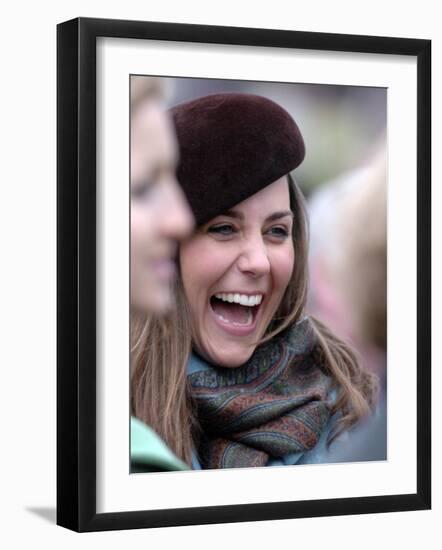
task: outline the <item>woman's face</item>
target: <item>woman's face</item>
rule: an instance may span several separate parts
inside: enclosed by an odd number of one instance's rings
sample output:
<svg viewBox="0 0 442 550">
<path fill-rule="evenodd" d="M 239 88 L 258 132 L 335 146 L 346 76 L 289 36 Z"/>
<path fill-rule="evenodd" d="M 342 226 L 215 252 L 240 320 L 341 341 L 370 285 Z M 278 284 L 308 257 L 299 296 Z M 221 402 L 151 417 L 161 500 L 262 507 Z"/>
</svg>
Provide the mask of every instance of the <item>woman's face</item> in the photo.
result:
<svg viewBox="0 0 442 550">
<path fill-rule="evenodd" d="M 292 218 L 287 179 L 283 177 L 254 195 L 199 228 L 194 235 L 182 243 L 180 250 L 180 264 L 185 294 L 190 307 L 195 337 L 194 346 L 201 355 L 211 362 L 224 367 L 237 367 L 246 362 L 255 350 L 257 342 L 264 334 L 281 301 L 292 274 L 294 263 L 294 248 L 291 234 L 292 228 Z"/>
<path fill-rule="evenodd" d="M 174 175 L 177 161 L 177 146 L 171 123 L 157 100 L 146 100 L 136 108 L 131 120 L 131 304 L 136 310 L 163 313 L 171 304 L 171 285 L 176 271 L 174 259 L 176 252 L 176 241 L 188 235 L 193 225 L 193 218 Z"/>
</svg>

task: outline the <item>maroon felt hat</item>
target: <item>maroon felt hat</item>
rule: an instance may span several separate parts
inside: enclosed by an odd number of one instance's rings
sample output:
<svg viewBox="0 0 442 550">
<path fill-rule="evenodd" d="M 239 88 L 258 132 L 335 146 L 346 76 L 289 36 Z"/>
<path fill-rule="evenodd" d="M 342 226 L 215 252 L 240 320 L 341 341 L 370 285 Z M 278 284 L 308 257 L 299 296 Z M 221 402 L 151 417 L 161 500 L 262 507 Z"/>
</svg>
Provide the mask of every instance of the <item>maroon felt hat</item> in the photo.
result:
<svg viewBox="0 0 442 550">
<path fill-rule="evenodd" d="M 297 125 L 289 113 L 273 101 L 261 96 L 242 93 L 220 93 L 206 96 L 176 106 L 170 110 L 175 126 L 179 143 L 180 155 L 177 177 L 193 211 L 198 226 L 232 207 L 287 174 L 301 163 L 305 154 L 304 141 Z"/>
</svg>

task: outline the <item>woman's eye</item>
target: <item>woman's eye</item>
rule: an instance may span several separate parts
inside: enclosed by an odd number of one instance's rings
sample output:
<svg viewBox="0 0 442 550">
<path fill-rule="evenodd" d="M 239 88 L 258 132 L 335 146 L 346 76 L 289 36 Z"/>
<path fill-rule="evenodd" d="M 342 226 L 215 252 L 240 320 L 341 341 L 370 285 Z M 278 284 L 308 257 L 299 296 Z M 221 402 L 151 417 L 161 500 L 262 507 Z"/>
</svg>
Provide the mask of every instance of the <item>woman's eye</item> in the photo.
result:
<svg viewBox="0 0 442 550">
<path fill-rule="evenodd" d="M 139 184 L 135 184 L 131 186 L 131 198 L 134 199 L 140 199 L 144 198 L 148 196 L 152 190 L 153 186 L 151 182 L 149 181 L 144 182 Z"/>
<path fill-rule="evenodd" d="M 208 228 L 208 232 L 214 234 L 218 235 L 227 236 L 234 234 L 234 230 L 233 226 L 226 224 L 222 224 L 220 225 L 212 226 Z"/>
<path fill-rule="evenodd" d="M 278 226 L 277 226 L 270 228 L 271 229 L 267 232 L 272 236 L 277 237 L 283 239 L 283 238 L 287 238 L 289 235 L 288 229 L 284 227 Z"/>
</svg>

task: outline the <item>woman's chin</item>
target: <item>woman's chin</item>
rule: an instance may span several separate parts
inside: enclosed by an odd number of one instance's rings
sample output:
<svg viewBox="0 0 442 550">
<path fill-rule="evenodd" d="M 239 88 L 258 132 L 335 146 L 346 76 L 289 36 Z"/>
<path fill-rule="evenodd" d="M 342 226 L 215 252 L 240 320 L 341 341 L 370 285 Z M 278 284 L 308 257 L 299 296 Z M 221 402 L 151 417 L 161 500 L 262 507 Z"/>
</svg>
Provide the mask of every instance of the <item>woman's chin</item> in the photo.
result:
<svg viewBox="0 0 442 550">
<path fill-rule="evenodd" d="M 255 346 L 243 347 L 239 348 L 233 345 L 234 346 L 229 346 L 229 349 L 224 348 L 222 352 L 212 353 L 208 352 L 200 354 L 212 364 L 226 368 L 235 368 L 239 367 L 248 361 L 252 355 L 255 349 Z"/>
</svg>

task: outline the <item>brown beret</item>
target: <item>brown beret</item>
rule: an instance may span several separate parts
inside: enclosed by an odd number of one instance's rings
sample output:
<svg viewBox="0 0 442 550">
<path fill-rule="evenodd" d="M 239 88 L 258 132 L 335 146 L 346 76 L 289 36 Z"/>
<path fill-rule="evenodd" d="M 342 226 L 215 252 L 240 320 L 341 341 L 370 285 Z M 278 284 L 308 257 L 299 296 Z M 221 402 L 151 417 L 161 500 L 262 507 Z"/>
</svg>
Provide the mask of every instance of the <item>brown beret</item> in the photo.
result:
<svg viewBox="0 0 442 550">
<path fill-rule="evenodd" d="M 287 174 L 301 163 L 305 154 L 304 141 L 296 123 L 286 110 L 271 100 L 260 96 L 242 93 L 220 93 L 206 96 L 178 105 L 171 109 L 179 143 L 180 155 L 177 177 L 193 211 L 198 226 L 232 207 Z"/>
</svg>

